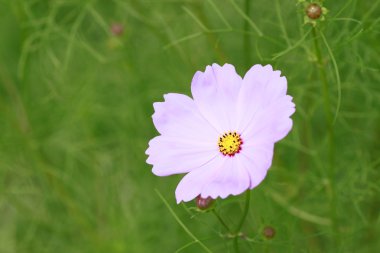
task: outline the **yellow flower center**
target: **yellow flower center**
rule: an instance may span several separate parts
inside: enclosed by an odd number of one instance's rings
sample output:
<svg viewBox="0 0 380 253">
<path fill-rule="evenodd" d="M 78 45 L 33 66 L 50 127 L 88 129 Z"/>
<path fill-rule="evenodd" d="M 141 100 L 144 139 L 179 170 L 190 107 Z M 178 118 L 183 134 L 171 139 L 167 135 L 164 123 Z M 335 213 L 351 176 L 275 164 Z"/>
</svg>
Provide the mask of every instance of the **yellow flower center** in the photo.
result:
<svg viewBox="0 0 380 253">
<path fill-rule="evenodd" d="M 224 155 L 233 156 L 241 150 L 241 146 L 243 142 L 239 134 L 231 131 L 224 134 L 220 137 L 219 138 L 218 144 L 220 152 Z"/>
</svg>

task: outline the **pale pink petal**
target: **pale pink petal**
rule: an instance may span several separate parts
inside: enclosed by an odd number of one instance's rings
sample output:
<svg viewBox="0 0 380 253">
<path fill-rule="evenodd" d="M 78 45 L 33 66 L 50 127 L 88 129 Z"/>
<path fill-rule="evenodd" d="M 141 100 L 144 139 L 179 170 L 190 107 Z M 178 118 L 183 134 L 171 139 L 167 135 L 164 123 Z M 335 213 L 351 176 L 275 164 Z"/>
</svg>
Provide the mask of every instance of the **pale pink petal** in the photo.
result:
<svg viewBox="0 0 380 253">
<path fill-rule="evenodd" d="M 288 134 L 292 127 L 292 121 L 290 117 L 295 111 L 295 104 L 291 101 L 293 97 L 287 96 L 283 96 L 276 101 L 276 102 L 269 105 L 264 109 L 262 109 L 255 114 L 251 120 L 251 123 L 242 132 L 246 138 L 256 138 L 260 139 L 264 138 L 269 141 L 276 142 L 282 139 Z"/>
<path fill-rule="evenodd" d="M 283 138 L 290 130 L 292 126 L 292 122 L 289 117 L 294 113 L 295 109 L 294 103 L 291 102 L 291 97 L 286 95 L 287 87 L 287 82 L 285 77 L 280 77 L 280 71 L 274 71 L 270 65 L 263 66 L 259 65 L 255 65 L 248 71 L 243 80 L 243 84 L 240 90 L 237 108 L 239 121 L 239 131 L 250 137 L 254 135 L 257 138 L 266 138 L 271 141 L 275 142 Z M 260 129 L 260 136 L 257 135 Z"/>
<path fill-rule="evenodd" d="M 154 123 L 157 129 L 162 135 L 156 137 L 149 142 L 149 148 L 145 151 L 149 156 L 146 162 L 153 165 L 153 173 L 159 176 L 165 176 L 173 174 L 188 172 L 206 163 L 219 153 L 217 145 L 218 133 L 200 114 L 192 99 L 186 96 L 178 94 L 166 94 L 164 102 L 154 104 L 155 112 L 153 116 Z"/>
<path fill-rule="evenodd" d="M 233 157 L 229 157 L 219 156 L 210 162 L 199 168 L 188 173 L 180 182 L 176 190 L 177 203 L 191 200 L 200 194 L 203 198 L 210 197 L 214 199 L 219 197 L 224 198 L 230 195 L 239 195 L 250 187 L 250 178 L 247 170 L 240 165 L 237 156 Z"/>
<path fill-rule="evenodd" d="M 179 136 L 177 137 L 199 140 L 209 142 L 215 142 L 215 138 L 217 138 L 218 133 L 199 112 L 199 111 L 193 100 L 189 97 L 181 94 L 170 93 L 165 95 L 164 94 L 165 102 L 157 102 L 153 104 L 155 111 L 152 117 L 155 126 L 159 133 L 169 136 Z"/>
<path fill-rule="evenodd" d="M 224 157 L 220 155 L 216 157 L 207 163 L 197 169 L 190 172 L 184 176 L 178 185 L 175 192 L 177 203 L 183 201 L 187 202 L 193 199 L 197 196 L 201 194 L 202 189 L 205 185 L 209 183 L 210 180 L 215 174 L 223 165 L 225 161 Z"/>
<path fill-rule="evenodd" d="M 204 73 L 199 71 L 194 75 L 191 86 L 191 89 L 194 100 L 202 114 L 220 133 L 231 130 L 236 128 L 236 104 L 242 80 L 240 76 L 236 73 L 235 69 L 232 65 L 228 64 L 223 65 L 222 67 L 214 63 L 212 66 L 207 66 Z"/>
<path fill-rule="evenodd" d="M 154 165 L 152 171 L 156 176 L 164 176 L 182 173 L 186 173 L 201 166 L 211 160 L 217 155 L 219 155 L 219 151 L 215 142 L 211 143 L 195 141 L 188 138 L 183 138 L 162 136 L 158 136 L 149 141 L 149 147 L 146 152 L 149 156 L 146 163 Z"/>
<path fill-rule="evenodd" d="M 272 162 L 274 145 L 273 143 L 263 143 L 255 142 L 257 143 L 252 143 L 248 141 L 243 147 L 239 155 L 239 161 L 244 169 L 249 173 L 250 183 L 250 189 L 256 187 L 266 177 L 267 171 L 270 167 Z"/>
<path fill-rule="evenodd" d="M 238 195 L 242 193 L 250 187 L 250 179 L 248 171 L 244 168 L 239 160 L 242 155 L 238 154 L 233 157 L 225 157 L 226 161 L 215 173 L 206 185 L 202 189 L 201 196 L 205 198 L 210 196 L 211 198 L 216 199 L 217 197 L 224 198 L 228 197 L 230 195 Z"/>
</svg>

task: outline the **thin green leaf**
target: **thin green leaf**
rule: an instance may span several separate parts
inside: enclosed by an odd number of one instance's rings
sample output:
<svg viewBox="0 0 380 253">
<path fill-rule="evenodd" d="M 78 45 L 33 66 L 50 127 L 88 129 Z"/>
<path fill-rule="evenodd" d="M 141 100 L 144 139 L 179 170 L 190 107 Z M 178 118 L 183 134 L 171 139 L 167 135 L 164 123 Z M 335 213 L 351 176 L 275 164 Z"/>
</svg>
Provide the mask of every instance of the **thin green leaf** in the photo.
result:
<svg viewBox="0 0 380 253">
<path fill-rule="evenodd" d="M 157 189 L 155 189 L 156 193 L 160 198 L 168 209 L 177 222 L 192 239 L 196 242 L 207 252 L 212 252 L 209 248 L 198 239 L 186 226 L 180 219 L 176 214 L 169 204 L 166 200 Z"/>
</svg>

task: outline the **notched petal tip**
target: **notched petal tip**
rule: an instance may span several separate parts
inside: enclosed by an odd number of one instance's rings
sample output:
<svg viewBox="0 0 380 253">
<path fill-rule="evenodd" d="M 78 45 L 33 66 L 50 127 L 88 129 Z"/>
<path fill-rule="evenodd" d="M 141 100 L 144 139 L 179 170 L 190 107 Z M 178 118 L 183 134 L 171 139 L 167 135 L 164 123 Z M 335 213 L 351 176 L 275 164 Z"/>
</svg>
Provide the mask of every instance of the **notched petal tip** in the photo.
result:
<svg viewBox="0 0 380 253">
<path fill-rule="evenodd" d="M 157 119 L 161 117 L 163 113 L 162 107 L 163 109 L 164 102 L 154 102 L 153 105 L 154 112 L 151 117 L 152 117 L 153 122 Z"/>
<path fill-rule="evenodd" d="M 193 83 L 197 83 L 199 81 L 202 76 L 203 72 L 199 71 L 197 71 L 194 75 L 191 82 L 193 85 Z"/>
<path fill-rule="evenodd" d="M 223 66 L 220 65 L 218 63 L 214 63 L 211 65 L 212 68 L 222 68 L 224 65 L 226 65 L 225 63 Z M 210 65 L 209 66 L 210 66 Z"/>
<path fill-rule="evenodd" d="M 274 71 L 273 66 L 269 64 L 261 66 L 265 69 L 272 71 Z"/>
<path fill-rule="evenodd" d="M 272 65 L 270 64 L 264 65 L 258 64 L 256 64 L 252 66 L 247 72 L 248 74 L 251 71 L 265 71 L 274 73 L 279 76 L 281 76 L 281 71 L 277 69 L 274 69 Z"/>
<path fill-rule="evenodd" d="M 155 112 L 160 109 L 158 108 L 164 103 L 162 102 L 155 102 L 154 101 L 153 106 Z"/>
<path fill-rule="evenodd" d="M 173 173 L 159 169 L 158 170 L 157 166 L 153 166 L 152 171 L 153 174 L 160 177 L 168 176 L 173 174 Z M 151 163 L 152 165 L 154 164 L 152 163 Z"/>
<path fill-rule="evenodd" d="M 170 99 L 169 97 L 173 95 L 176 95 L 174 96 L 178 95 L 182 95 L 183 94 L 171 93 L 167 93 L 163 95 L 163 96 L 165 102 Z"/>
<path fill-rule="evenodd" d="M 212 63 L 211 65 L 207 65 L 204 71 L 197 71 L 194 75 L 193 79 L 194 81 L 194 77 L 199 76 L 199 74 L 203 74 L 210 71 L 220 70 L 224 71 L 225 70 L 234 70 L 232 71 L 236 73 L 236 70 L 234 66 L 234 65 L 227 63 L 222 64 L 224 65 L 220 65 L 217 63 Z"/>
<path fill-rule="evenodd" d="M 218 63 L 214 63 L 211 65 L 212 69 L 216 70 L 220 70 L 224 71 L 227 70 L 231 71 L 231 70 L 236 73 L 235 67 L 231 64 L 227 63 L 225 63 L 222 65 L 216 64 Z"/>
<path fill-rule="evenodd" d="M 177 204 L 180 204 L 182 202 L 187 202 L 191 200 L 192 199 L 190 199 L 186 201 L 183 196 L 183 194 L 180 194 L 178 190 L 178 185 L 177 188 L 175 192 L 175 196 Z M 195 195 L 193 199 L 196 197 Z"/>
</svg>

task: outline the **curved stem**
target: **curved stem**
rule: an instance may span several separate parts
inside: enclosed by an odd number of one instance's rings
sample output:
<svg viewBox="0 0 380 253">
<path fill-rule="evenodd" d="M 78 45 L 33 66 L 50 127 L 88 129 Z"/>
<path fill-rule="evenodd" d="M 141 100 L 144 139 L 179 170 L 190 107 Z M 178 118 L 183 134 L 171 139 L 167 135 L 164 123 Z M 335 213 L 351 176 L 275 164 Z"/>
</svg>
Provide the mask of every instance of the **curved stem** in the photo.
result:
<svg viewBox="0 0 380 253">
<path fill-rule="evenodd" d="M 231 230 L 221 217 L 215 210 L 216 209 L 212 209 L 212 213 L 215 215 L 218 220 L 226 230 L 230 233 L 231 233 Z"/>
<path fill-rule="evenodd" d="M 240 232 L 240 230 L 242 227 L 244 223 L 248 213 L 250 202 L 250 190 L 247 190 L 245 195 L 246 197 L 244 211 L 240 221 L 235 231 L 236 233 Z"/>
<path fill-rule="evenodd" d="M 241 218 L 235 231 L 234 231 L 235 236 L 233 242 L 233 246 L 236 253 L 238 253 L 239 252 L 238 241 L 239 234 L 242 227 L 245 221 L 249 210 L 250 200 L 250 191 L 249 188 L 246 192 L 245 197 L 246 197 L 245 202 L 245 204 L 242 217 Z"/>
<path fill-rule="evenodd" d="M 192 239 L 197 243 L 207 252 L 212 253 L 212 251 L 200 240 L 191 232 L 181 220 L 170 206 L 168 202 L 167 201 L 157 189 L 155 189 L 156 192 L 159 197 L 163 202 L 168 209 L 169 211 L 177 222 Z"/>
</svg>

